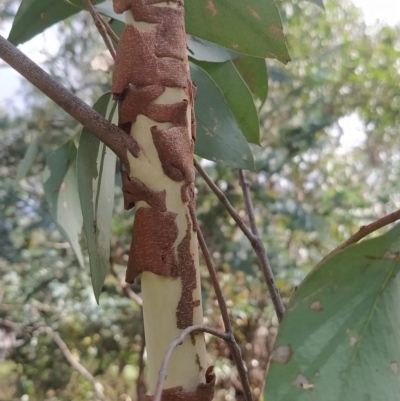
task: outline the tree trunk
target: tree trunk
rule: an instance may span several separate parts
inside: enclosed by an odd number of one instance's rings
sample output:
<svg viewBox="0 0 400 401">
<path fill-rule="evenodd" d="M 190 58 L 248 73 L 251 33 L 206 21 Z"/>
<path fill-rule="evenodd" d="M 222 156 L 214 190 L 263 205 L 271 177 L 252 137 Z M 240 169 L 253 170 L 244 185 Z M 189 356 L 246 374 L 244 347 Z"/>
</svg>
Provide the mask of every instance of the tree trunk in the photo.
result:
<svg viewBox="0 0 400 401">
<path fill-rule="evenodd" d="M 125 13 L 127 25 L 121 36 L 118 48 L 112 88 L 114 96 L 119 99 L 119 126 L 137 141 L 140 150 L 136 158 L 127 150 L 128 166 L 122 177 L 126 209 L 136 206 L 136 211 L 126 281 L 130 284 L 141 273 L 144 318 L 147 354 L 149 401 L 154 393 L 162 360 L 168 346 L 186 327 L 203 322 L 195 212 L 193 154 L 195 135 L 195 123 L 193 110 L 194 86 L 190 78 L 186 47 L 183 1 L 175 0 L 161 3 L 156 0 L 114 0 L 114 10 L 118 13 Z M 207 371 L 207 358 L 203 334 L 194 334 L 176 348 L 170 361 L 164 386 L 162 400 L 193 400 L 204 401 L 213 400 L 214 376 Z"/>
</svg>

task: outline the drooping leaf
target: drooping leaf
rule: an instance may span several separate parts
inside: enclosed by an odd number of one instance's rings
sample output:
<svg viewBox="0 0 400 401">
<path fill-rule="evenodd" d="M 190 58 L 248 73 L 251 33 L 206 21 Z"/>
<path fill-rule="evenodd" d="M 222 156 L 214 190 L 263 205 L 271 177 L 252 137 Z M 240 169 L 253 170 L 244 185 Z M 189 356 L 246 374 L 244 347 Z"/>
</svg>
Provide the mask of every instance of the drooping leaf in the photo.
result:
<svg viewBox="0 0 400 401">
<path fill-rule="evenodd" d="M 302 1 L 306 1 L 312 3 L 316 5 L 324 10 L 325 10 L 325 9 L 324 5 L 323 0 L 299 0 Z"/>
<path fill-rule="evenodd" d="M 108 148 L 91 132 L 84 127 L 80 138 L 77 162 L 79 195 L 83 214 L 83 225 L 87 241 L 92 284 L 95 296 L 98 303 L 105 278 L 109 270 L 111 227 L 112 214 L 114 202 L 114 192 L 116 157 L 114 153 Z M 115 101 L 111 100 L 111 93 L 106 93 L 95 103 L 94 108 L 99 114 L 112 120 L 116 107 Z"/>
<path fill-rule="evenodd" d="M 29 145 L 25 154 L 23 158 L 18 166 L 16 177 L 16 181 L 18 182 L 22 179 L 25 178 L 26 175 L 30 169 L 36 157 L 38 150 L 39 140 L 39 136 L 36 134 Z"/>
<path fill-rule="evenodd" d="M 207 159 L 217 162 L 221 162 L 236 168 L 250 169 L 254 169 L 254 163 L 252 154 L 248 144 L 226 103 L 221 92 L 213 80 L 207 73 L 197 66 L 191 63 L 191 73 L 193 81 L 197 84 L 197 92 L 195 104 L 195 110 L 197 125 L 197 137 L 195 149 L 196 154 Z"/>
<path fill-rule="evenodd" d="M 22 0 L 13 23 L 8 39 L 12 43 L 15 45 L 21 44 L 35 36 L 54 24 L 67 18 L 79 12 L 85 7 L 82 0 Z M 103 0 L 99 0 L 98 2 L 105 1 Z"/>
<path fill-rule="evenodd" d="M 268 73 L 266 63 L 264 59 L 254 57 L 246 56 L 242 56 L 233 60 L 235 66 L 248 86 L 252 93 L 260 99 L 262 105 L 264 104 L 267 97 L 268 91 Z"/>
<path fill-rule="evenodd" d="M 231 61 L 220 63 L 209 63 L 196 61 L 196 64 L 208 73 L 221 91 L 227 104 L 231 111 L 238 125 L 248 142 L 258 144 L 260 139 L 259 122 L 258 116 L 251 92 Z"/>
<path fill-rule="evenodd" d="M 290 60 L 286 44 L 279 12 L 273 0 L 199 0 L 195 1 L 186 1 L 185 6 L 185 17 L 187 33 L 218 44 L 234 51 L 262 58 L 275 58 L 286 64 Z"/>
<path fill-rule="evenodd" d="M 211 42 L 196 37 L 191 35 L 187 35 L 187 41 L 189 56 L 195 59 L 200 61 L 213 62 L 223 62 L 237 58 L 239 54 L 228 49 Z"/>
<path fill-rule="evenodd" d="M 339 400 L 344 401 L 364 400 L 379 401 L 396 401 L 400 399 L 400 316 L 399 312 L 400 298 L 400 224 L 386 234 L 351 246 L 332 257 L 311 272 L 292 297 L 280 327 L 266 380 L 264 396 L 266 400 L 289 401 L 312 401 L 316 400 L 333 401 Z"/>
<path fill-rule="evenodd" d="M 79 241 L 79 237 L 82 227 L 82 216 L 79 198 L 76 171 L 76 148 L 73 141 L 69 141 L 54 151 L 48 156 L 44 173 L 44 192 L 50 209 L 50 213 L 53 219 L 62 233 L 70 243 L 72 248 L 76 255 L 80 265 L 83 267 L 84 263 Z"/>
</svg>

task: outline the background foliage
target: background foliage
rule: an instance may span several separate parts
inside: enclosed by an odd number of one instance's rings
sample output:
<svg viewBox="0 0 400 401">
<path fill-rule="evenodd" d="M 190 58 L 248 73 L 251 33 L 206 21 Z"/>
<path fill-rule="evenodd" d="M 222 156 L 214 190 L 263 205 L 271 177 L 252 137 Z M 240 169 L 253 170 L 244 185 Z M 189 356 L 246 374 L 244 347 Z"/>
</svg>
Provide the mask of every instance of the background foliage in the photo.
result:
<svg viewBox="0 0 400 401">
<path fill-rule="evenodd" d="M 287 66 L 268 59 L 268 99 L 259 112 L 261 147 L 251 145 L 257 172 L 249 175 L 259 226 L 283 295 L 287 300 L 301 280 L 320 259 L 362 225 L 400 207 L 400 197 L 394 189 L 399 187 L 399 143 L 397 139 L 400 116 L 400 29 L 384 26 L 371 29 L 366 27 L 358 11 L 347 1 L 325 1 L 325 13 L 310 3 L 285 0 L 279 4 L 292 60 Z M 43 191 L 44 165 L 49 154 L 67 141 L 77 142 L 77 125 L 73 120 L 29 85 L 24 83 L 24 113 L 8 114 L 6 107 L 0 108 L 0 265 L 0 339 L 0 400 L 95 400 L 91 386 L 69 366 L 51 336 L 34 329 L 44 324 L 57 331 L 77 358 L 105 387 L 108 399 L 135 400 L 143 340 L 140 306 L 128 297 L 121 283 L 127 259 L 133 214 L 124 211 L 119 178 L 117 173 L 113 216 L 111 258 L 115 274 L 107 275 L 98 307 L 93 296 L 85 240 L 81 239 L 85 268 L 80 267 L 75 255 L 53 221 Z M 270 301 L 250 245 L 203 182 L 197 179 L 197 209 L 203 232 L 212 252 L 249 372 L 254 395 L 261 396 L 268 356 L 277 328 Z M 51 74 L 76 94 L 92 104 L 109 89 L 111 74 L 108 70 L 103 45 L 88 15 L 79 13 L 57 25 L 58 51 L 47 55 L 46 67 Z M 217 400 L 241 399 L 240 386 L 226 345 L 208 337 L 208 346 L 218 379 Z M 242 216 L 246 216 L 236 170 L 221 163 L 206 163 L 207 170 Z M 206 324 L 218 327 L 222 325 L 213 291 L 204 267 L 203 272 L 203 294 Z M 29 146 L 35 155 L 33 164 L 25 176 L 19 166 Z M 18 4 L 9 0 L 5 4 L 4 18 L 13 18 Z M 131 288 L 140 295 L 140 281 Z M 266 91 L 253 92 L 261 99 Z M 355 123 L 361 126 L 360 132 L 350 126 Z M 106 72 L 92 67 L 102 64 Z"/>
</svg>

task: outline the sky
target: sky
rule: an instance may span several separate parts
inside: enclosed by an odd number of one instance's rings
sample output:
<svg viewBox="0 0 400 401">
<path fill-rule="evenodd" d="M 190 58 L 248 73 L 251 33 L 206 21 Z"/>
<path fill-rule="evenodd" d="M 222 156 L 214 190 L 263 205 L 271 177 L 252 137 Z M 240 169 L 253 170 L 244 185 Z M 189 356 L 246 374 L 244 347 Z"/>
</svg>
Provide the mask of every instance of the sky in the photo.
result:
<svg viewBox="0 0 400 401">
<path fill-rule="evenodd" d="M 353 0 L 354 4 L 362 9 L 365 17 L 367 25 L 373 25 L 377 22 L 393 25 L 400 24 L 400 0 Z M 22 110 L 24 107 L 23 97 L 18 95 L 21 93 L 20 87 L 21 77 L 0 59 L 0 108 L 5 108 L 11 111 L 16 110 Z M 40 65 L 44 58 L 41 49 L 57 49 L 58 45 L 51 27 L 42 34 L 28 42 L 19 46 L 19 49 Z M 7 37 L 11 26 L 3 26 L 0 26 L 0 34 Z"/>
</svg>

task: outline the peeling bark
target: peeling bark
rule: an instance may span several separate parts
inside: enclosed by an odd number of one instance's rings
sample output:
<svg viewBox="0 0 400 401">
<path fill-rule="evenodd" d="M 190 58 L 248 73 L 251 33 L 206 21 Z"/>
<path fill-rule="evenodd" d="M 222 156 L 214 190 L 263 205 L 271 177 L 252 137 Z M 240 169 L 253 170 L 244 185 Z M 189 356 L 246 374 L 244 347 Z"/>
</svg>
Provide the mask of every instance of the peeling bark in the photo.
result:
<svg viewBox="0 0 400 401">
<path fill-rule="evenodd" d="M 193 153 L 196 134 L 193 107 L 195 87 L 190 78 L 186 49 L 183 1 L 179 0 L 164 2 L 157 0 L 114 0 L 114 10 L 118 13 L 125 12 L 127 24 L 121 36 L 117 52 L 112 88 L 113 96 L 119 100 L 119 126 L 132 136 L 139 145 L 140 151 L 134 155 L 127 151 L 129 170 L 122 172 L 125 209 L 136 208 L 126 281 L 132 283 L 138 275 L 142 273 L 142 287 L 144 318 L 148 360 L 149 389 L 150 395 L 154 392 L 163 355 L 171 342 L 187 327 L 202 323 L 202 313 L 195 211 Z M 213 397 L 215 376 L 208 370 L 203 333 L 197 333 L 177 347 L 170 361 L 161 400 L 195 400 L 210 401 Z"/>
</svg>

